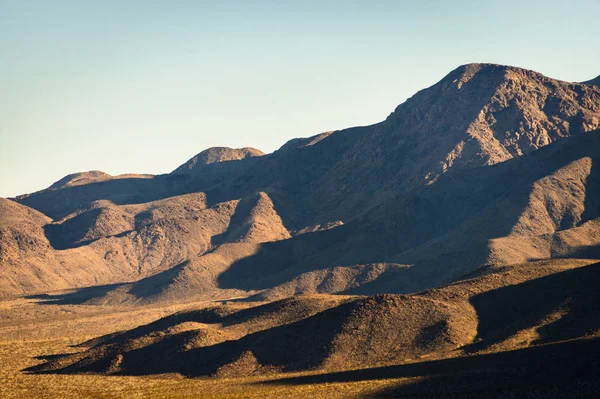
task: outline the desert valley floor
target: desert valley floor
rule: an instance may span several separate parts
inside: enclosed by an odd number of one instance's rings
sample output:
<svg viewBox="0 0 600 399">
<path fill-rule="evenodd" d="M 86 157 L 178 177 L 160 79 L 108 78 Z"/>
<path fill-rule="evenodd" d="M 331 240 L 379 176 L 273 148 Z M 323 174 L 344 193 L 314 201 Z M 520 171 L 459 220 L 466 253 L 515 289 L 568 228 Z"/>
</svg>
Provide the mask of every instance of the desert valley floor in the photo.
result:
<svg viewBox="0 0 600 399">
<path fill-rule="evenodd" d="M 81 398 L 85 397 L 106 398 L 197 398 L 300 397 L 313 397 L 332 398 L 366 394 L 397 385 L 408 378 L 366 379 L 362 381 L 318 382 L 294 385 L 262 383 L 292 376 L 311 375 L 306 373 L 239 378 L 202 378 L 190 379 L 175 375 L 160 375 L 151 377 L 53 374 L 39 375 L 23 373 L 23 369 L 40 363 L 49 356 L 83 350 L 76 345 L 91 338 L 153 321 L 160 317 L 192 307 L 206 306 L 205 302 L 168 307 L 128 308 L 116 308 L 108 306 L 46 305 L 42 299 L 15 299 L 2 301 L 0 305 L 0 317 L 2 321 L 0 329 L 0 398 Z"/>
<path fill-rule="evenodd" d="M 327 303 L 335 307 L 336 303 L 369 297 L 325 295 L 306 295 L 269 303 L 260 303 L 231 300 L 210 300 L 167 306 L 118 306 L 79 304 L 77 291 L 9 298 L 0 302 L 0 398 L 38 397 L 43 398 L 179 398 L 183 397 L 240 398 L 268 397 L 279 398 L 315 397 L 320 398 L 353 397 L 542 397 L 592 397 L 600 390 L 598 359 L 600 352 L 600 335 L 597 330 L 597 307 L 588 295 L 596 289 L 593 278 L 599 274 L 600 264 L 590 260 L 565 260 L 535 263 L 493 271 L 444 287 L 405 297 L 427 296 L 441 298 L 459 297 L 466 292 L 491 292 L 492 306 L 511 308 L 510 300 L 532 295 L 532 290 L 538 291 L 551 306 L 560 305 L 545 315 L 523 304 L 516 312 L 514 330 L 500 333 L 487 333 L 490 320 L 478 319 L 477 338 L 463 346 L 415 356 L 369 368 L 352 368 L 339 371 L 267 372 L 254 371 L 246 376 L 187 377 L 178 372 L 149 374 L 141 376 L 50 372 L 28 370 L 36 365 L 101 344 L 96 338 L 142 325 L 155 326 L 158 319 L 169 320 L 175 315 L 195 315 L 197 321 L 204 310 L 231 307 L 244 314 L 242 325 L 250 325 L 255 329 L 274 329 L 271 325 L 287 321 L 278 320 L 277 314 L 289 315 L 298 303 Z M 175 320 L 162 334 L 174 336 L 213 328 L 224 331 L 235 323 L 198 323 L 184 317 Z M 579 286 L 583 295 L 564 295 L 566 290 L 556 289 L 558 280 L 568 287 Z M 475 295 L 469 301 L 478 310 L 490 306 Z M 498 276 L 507 282 L 499 284 L 509 291 L 489 289 L 497 285 Z M 141 331 L 149 337 L 154 333 L 151 328 Z M 309 336 L 319 333 L 306 329 L 303 333 Z M 486 346 L 486 338 L 497 342 Z M 587 333 L 573 338 L 581 330 Z M 407 330 L 419 326 L 406 325 Z"/>
</svg>

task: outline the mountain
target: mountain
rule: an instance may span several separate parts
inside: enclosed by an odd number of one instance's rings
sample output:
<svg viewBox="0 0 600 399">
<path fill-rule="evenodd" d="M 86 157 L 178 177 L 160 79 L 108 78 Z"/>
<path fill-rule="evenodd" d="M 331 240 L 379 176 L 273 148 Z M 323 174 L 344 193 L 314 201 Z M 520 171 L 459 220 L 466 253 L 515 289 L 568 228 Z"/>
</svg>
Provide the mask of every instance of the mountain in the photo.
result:
<svg viewBox="0 0 600 399">
<path fill-rule="evenodd" d="M 128 174 L 113 176 L 101 171 L 91 171 L 87 172 L 81 172 L 68 175 L 51 185 L 48 189 L 61 189 L 61 188 L 78 186 L 118 179 L 135 178 L 143 179 L 145 178 L 149 179 L 153 177 L 152 175 Z"/>
<path fill-rule="evenodd" d="M 220 276 L 220 286 L 262 291 L 262 298 L 275 299 L 299 292 L 341 292 L 365 294 L 414 292 L 449 282 L 487 264 L 509 264 L 556 257 L 597 257 L 598 233 L 600 209 L 597 201 L 600 181 L 594 166 L 600 159 L 600 136 L 594 133 L 568 139 L 533 153 L 494 166 L 449 172 L 440 177 L 436 183 L 384 203 L 354 220 L 332 230 L 298 236 L 291 239 L 262 245 L 260 252 L 237 262 Z"/>
<path fill-rule="evenodd" d="M 4 200 L 0 215 L 2 230 L 0 295 L 26 294 L 68 288 L 91 287 L 71 294 L 62 300 L 95 303 L 139 303 L 253 295 L 255 300 L 278 299 L 301 293 L 396 294 L 417 292 L 457 280 L 485 265 L 508 265 L 543 259 L 571 257 L 597 257 L 599 216 L 597 163 L 600 149 L 600 88 L 593 85 L 558 81 L 529 70 L 492 64 L 470 64 L 457 68 L 436 84 L 415 94 L 378 124 L 323 133 L 309 138 L 292 140 L 268 155 L 252 148 L 232 149 L 220 147 L 204 150 L 169 174 L 112 176 L 96 171 L 69 175 L 45 190 Z"/>
<path fill-rule="evenodd" d="M 46 230 L 51 224 L 51 219 L 44 215 L 30 208 L 6 199 L 0 199 L 0 254 L 1 274 L 0 296 L 12 295 L 30 292 L 46 291 L 107 283 L 117 280 L 125 280 L 129 278 L 128 265 L 120 269 L 112 269 L 103 259 L 102 255 L 87 248 L 73 248 L 63 251 L 54 250 L 46 234 Z"/>
<path fill-rule="evenodd" d="M 316 393 L 303 385 L 326 384 L 344 394 L 350 381 L 360 385 L 360 393 L 374 397 L 481 397 L 596 397 L 598 392 L 600 239 L 600 88 L 594 82 L 574 83 L 558 81 L 525 69 L 491 64 L 469 64 L 456 69 L 434 85 L 415 94 L 380 123 L 290 140 L 270 155 L 251 148 L 209 147 L 166 175 L 111 175 L 98 171 L 70 174 L 44 190 L 0 201 L 0 291 L 6 359 L 16 371 L 5 375 L 22 388 L 35 378 L 60 390 L 82 374 L 122 376 L 158 375 L 149 388 L 155 395 L 158 380 L 170 396 L 201 389 L 205 394 L 241 381 L 240 387 L 279 385 L 270 395 L 294 397 Z M 146 379 L 115 376 L 110 389 L 116 395 L 125 395 Z M 185 380 L 180 377 L 224 377 Z"/>
<path fill-rule="evenodd" d="M 600 86 L 600 74 L 599 76 L 591 80 L 584 82 L 581 83 L 594 86 Z"/>
<path fill-rule="evenodd" d="M 248 148 L 234 149 L 226 147 L 212 147 L 198 154 L 177 168 L 173 173 L 198 173 L 203 171 L 208 165 L 228 163 L 245 160 L 250 158 L 264 155 L 264 153 L 259 150 L 252 148 Z"/>
<path fill-rule="evenodd" d="M 135 329 L 97 338 L 82 345 L 89 349 L 73 354 L 60 355 L 29 370 L 34 372 L 95 373 L 140 375 L 178 372 L 187 376 L 214 375 L 224 377 L 233 377 L 286 371 L 319 370 L 330 371 L 378 366 L 436 358 L 458 358 L 524 348 L 592 337 L 600 331 L 600 323 L 596 315 L 599 303 L 597 284 L 600 274 L 600 264 L 592 261 L 552 260 L 504 267 L 488 267 L 469 277 L 453 284 L 411 295 L 379 295 L 370 297 L 318 296 L 301 296 L 259 305 L 223 305 L 175 314 Z M 521 362 L 524 371 L 532 369 Z"/>
</svg>

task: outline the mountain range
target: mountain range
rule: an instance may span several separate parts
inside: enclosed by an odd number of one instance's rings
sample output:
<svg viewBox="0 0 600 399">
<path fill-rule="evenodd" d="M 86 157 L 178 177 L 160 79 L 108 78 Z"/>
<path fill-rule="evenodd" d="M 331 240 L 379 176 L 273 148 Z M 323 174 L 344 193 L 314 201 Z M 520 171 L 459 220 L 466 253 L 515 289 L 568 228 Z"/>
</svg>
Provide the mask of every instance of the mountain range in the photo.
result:
<svg viewBox="0 0 600 399">
<path fill-rule="evenodd" d="M 114 176 L 98 171 L 70 174 L 43 190 L 0 201 L 0 296 L 44 295 L 55 304 L 133 305 L 166 304 L 202 299 L 231 301 L 225 305 L 178 314 L 135 329 L 95 339 L 84 352 L 65 356 L 36 367 L 34 371 L 151 374 L 176 371 L 185 375 L 236 376 L 246 373 L 374 366 L 459 350 L 461 354 L 504 350 L 594 336 L 600 329 L 594 313 L 598 308 L 597 274 L 600 246 L 600 77 L 583 83 L 563 82 L 526 69 L 492 64 L 469 64 L 458 68 L 398 106 L 384 121 L 370 126 L 356 127 L 291 140 L 269 155 L 251 147 L 236 149 L 220 147 L 206 149 L 166 175 L 131 174 Z"/>
<path fill-rule="evenodd" d="M 320 134 L 309 138 L 292 140 L 270 155 L 252 148 L 234 149 L 219 147 L 203 151 L 167 175 L 110 175 L 98 171 L 70 174 L 42 191 L 1 200 L 0 256 L 3 266 L 0 294 L 9 295 L 102 285 L 114 285 L 96 300 L 149 301 L 204 295 L 256 294 L 266 298 L 281 298 L 296 293 L 407 293 L 449 282 L 486 264 L 500 265 L 567 255 L 596 246 L 598 207 L 594 194 L 598 188 L 596 131 L 600 128 L 600 89 L 591 81 L 585 84 L 561 82 L 528 70 L 489 64 L 470 64 L 458 68 L 431 87 L 419 92 L 398 107 L 383 123 Z"/>
</svg>

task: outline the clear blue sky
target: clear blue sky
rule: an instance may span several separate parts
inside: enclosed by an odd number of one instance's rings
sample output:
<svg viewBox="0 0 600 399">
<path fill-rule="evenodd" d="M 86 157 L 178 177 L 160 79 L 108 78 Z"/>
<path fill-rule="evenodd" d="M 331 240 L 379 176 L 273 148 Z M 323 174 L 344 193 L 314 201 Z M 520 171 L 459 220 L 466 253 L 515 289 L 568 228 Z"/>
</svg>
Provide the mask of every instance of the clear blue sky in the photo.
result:
<svg viewBox="0 0 600 399">
<path fill-rule="evenodd" d="M 381 121 L 400 103 L 420 89 L 432 85 L 457 66 L 472 62 L 493 62 L 530 68 L 561 80 L 582 81 L 600 75 L 600 0 L 492 1 L 329 1 L 325 0 L 269 1 L 158 1 L 121 1 L 0 0 L 0 196 L 12 196 L 44 188 L 68 173 L 96 169 L 111 173 L 166 173 L 209 146 L 252 146 L 269 153 L 291 138 Z"/>
</svg>

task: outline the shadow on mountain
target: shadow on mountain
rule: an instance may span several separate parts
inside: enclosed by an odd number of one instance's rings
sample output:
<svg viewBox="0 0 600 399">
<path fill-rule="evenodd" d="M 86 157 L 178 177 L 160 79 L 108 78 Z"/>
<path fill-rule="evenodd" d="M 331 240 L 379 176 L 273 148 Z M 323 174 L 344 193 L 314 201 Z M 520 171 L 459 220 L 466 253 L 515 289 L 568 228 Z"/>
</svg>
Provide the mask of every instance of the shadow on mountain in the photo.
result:
<svg viewBox="0 0 600 399">
<path fill-rule="evenodd" d="M 299 321 L 250 334 L 240 339 L 227 341 L 213 345 L 187 350 L 182 349 L 197 335 L 197 331 L 187 331 L 171 335 L 158 342 L 126 353 L 119 361 L 119 374 L 130 375 L 146 375 L 178 372 L 189 377 L 223 374 L 223 369 L 232 368 L 237 375 L 244 372 L 246 366 L 249 372 L 254 371 L 257 364 L 264 365 L 283 371 L 297 371 L 315 368 L 321 365 L 329 352 L 323 349 L 331 344 L 342 327 L 340 322 L 354 309 L 353 304 L 347 303 Z M 102 346 L 98 357 L 88 357 L 56 370 L 48 370 L 45 365 L 34 366 L 24 371 L 42 373 L 62 373 L 66 374 L 92 372 L 105 372 L 111 368 L 111 364 L 120 353 L 121 348 L 117 345 Z M 208 320 L 217 320 L 222 316 L 210 315 L 210 311 L 200 311 L 171 316 L 127 332 L 125 336 L 109 337 L 99 345 L 109 344 L 112 340 L 142 335 L 147 331 L 153 331 L 186 321 Z"/>
<path fill-rule="evenodd" d="M 303 319 L 333 306 L 340 302 L 332 302 L 328 304 L 318 297 L 314 298 L 296 297 L 245 308 L 222 306 L 214 306 L 191 311 L 180 312 L 167 316 L 148 324 L 140 326 L 130 330 L 113 333 L 91 339 L 75 346 L 86 348 L 102 345 L 127 345 L 127 341 L 143 337 L 147 335 L 155 335 L 160 331 L 165 331 L 184 323 L 191 322 L 205 324 L 219 324 L 221 328 L 250 322 L 274 325 L 296 319 Z"/>
<path fill-rule="evenodd" d="M 140 280 L 134 283 L 121 283 L 88 287 L 71 290 L 65 293 L 29 295 L 25 298 L 42 300 L 41 304 L 62 305 L 101 304 L 110 298 L 111 293 L 118 291 L 117 300 L 124 303 L 134 303 L 141 299 L 148 299 L 160 292 L 163 288 L 168 286 L 182 269 L 187 265 L 189 261 L 184 261 L 176 266 L 146 278 Z"/>
<path fill-rule="evenodd" d="M 170 174 L 158 175 L 151 178 L 120 178 L 74 186 L 68 186 L 57 189 L 48 189 L 17 197 L 18 202 L 41 212 L 55 220 L 59 220 L 75 211 L 88 208 L 94 201 L 107 200 L 117 205 L 137 204 L 144 203 L 193 192 L 206 192 L 209 206 L 219 203 L 252 195 L 259 191 L 266 191 L 273 199 L 284 220 L 294 217 L 305 219 L 304 198 L 311 192 L 306 190 L 308 185 L 317 180 L 337 162 L 344 152 L 372 127 L 358 127 L 347 129 L 328 136 L 313 146 L 284 148 L 272 154 L 238 160 L 232 160 L 203 165 L 191 172 L 176 171 Z"/>
<path fill-rule="evenodd" d="M 309 272 L 340 266 L 375 263 L 411 264 L 415 266 L 392 277 L 397 281 L 413 280 L 411 284 L 389 285 L 389 291 L 381 291 L 377 288 L 376 292 L 402 293 L 424 289 L 458 279 L 486 262 L 488 240 L 509 235 L 529 202 L 533 183 L 586 156 L 598 159 L 600 135 L 588 134 L 565 139 L 553 146 L 544 147 L 528 155 L 491 166 L 451 171 L 441 176 L 435 183 L 407 196 L 400 196 L 377 207 L 350 223 L 328 230 L 305 234 L 286 240 L 262 244 L 257 254 L 237 261 L 218 277 L 219 287 L 249 290 L 269 289 Z M 589 218 L 599 214 L 594 183 L 588 189 L 590 209 L 585 216 Z M 598 168 L 593 168 L 591 180 L 596 181 Z"/>
<path fill-rule="evenodd" d="M 41 304 L 54 305 L 77 305 L 82 304 L 94 299 L 104 297 L 107 293 L 127 284 L 119 283 L 115 284 L 97 286 L 82 288 L 71 291 L 67 293 L 51 294 L 43 294 L 31 295 L 24 297 L 30 299 L 39 299 Z"/>
<path fill-rule="evenodd" d="M 44 355 L 36 356 L 32 357 L 37 360 L 41 360 L 46 362 L 60 359 L 65 357 L 71 355 L 70 353 L 62 353 L 60 354 Z"/>
<path fill-rule="evenodd" d="M 128 292 L 136 298 L 149 298 L 159 293 L 170 285 L 185 266 L 189 264 L 189 261 L 185 261 L 180 263 L 173 267 L 161 272 L 137 281 L 131 285 L 130 289 Z"/>
<path fill-rule="evenodd" d="M 151 323 L 134 328 L 130 330 L 116 332 L 93 338 L 74 346 L 76 347 L 87 348 L 103 345 L 121 344 L 130 339 L 140 338 L 147 334 L 151 334 L 163 330 L 167 330 L 180 324 L 190 322 L 208 324 L 220 323 L 226 315 L 221 308 L 205 308 L 193 311 L 176 313 L 162 318 Z"/>
<path fill-rule="evenodd" d="M 582 246 L 577 248 L 572 252 L 565 257 L 577 258 L 584 259 L 600 259 L 600 245 L 592 245 L 590 246 Z"/>
<path fill-rule="evenodd" d="M 105 235 L 101 236 L 96 233 L 96 237 L 90 238 L 86 238 L 86 234 L 90 232 L 94 232 L 95 225 L 105 210 L 101 208 L 96 208 L 82 213 L 59 224 L 47 224 L 43 227 L 45 235 L 53 249 L 60 250 L 84 246 L 103 238 L 124 237 L 135 230 L 130 230 L 130 226 L 123 222 L 121 218 L 116 218 L 117 222 L 121 222 L 120 225 L 114 226 L 118 231 L 124 229 L 124 230 L 118 233 Z"/>
<path fill-rule="evenodd" d="M 137 204 L 144 203 L 193 192 L 204 191 L 235 178 L 239 174 L 256 163 L 250 159 L 226 161 L 203 166 L 201 171 L 192 175 L 183 173 L 178 173 L 159 175 L 149 178 L 121 178 L 75 186 L 69 186 L 58 189 L 48 189 L 18 197 L 17 202 L 35 209 L 56 220 L 60 219 L 78 210 L 87 209 L 94 201 L 107 200 L 117 205 Z"/>
<path fill-rule="evenodd" d="M 119 205 L 143 203 L 185 193 L 184 184 L 191 177 L 184 175 L 162 175 L 151 178 L 129 178 L 117 179 L 76 186 L 65 187 L 57 190 L 45 190 L 17 198 L 18 202 L 35 209 L 45 214 L 55 220 L 59 220 L 77 210 L 84 209 L 94 201 L 107 200 Z"/>
<path fill-rule="evenodd" d="M 102 210 L 98 208 L 87 211 L 60 224 L 48 224 L 44 226 L 44 232 L 51 246 L 56 250 L 61 250 L 83 245 L 87 245 L 84 243 L 80 243 L 80 242 L 87 231 L 92 228 L 95 220 L 101 215 Z"/>
<path fill-rule="evenodd" d="M 600 339 L 583 339 L 490 354 L 455 358 L 402 365 L 278 379 L 257 384 L 292 385 L 353 382 L 362 381 L 405 378 L 410 379 L 395 387 L 386 389 L 364 397 L 396 398 L 401 397 L 531 397 L 596 397 L 600 392 L 600 381 L 597 377 L 600 372 L 600 364 L 597 360 L 600 355 Z"/>
<path fill-rule="evenodd" d="M 345 291 L 344 294 L 361 295 L 374 295 L 380 293 L 403 294 L 417 292 L 452 281 L 463 279 L 465 275 L 473 270 L 474 265 L 481 265 L 485 263 L 489 254 L 487 243 L 475 243 L 465 252 L 449 252 L 432 259 L 417 261 L 409 268 L 392 268 L 385 271 L 373 281 Z M 449 265 L 453 265 L 453 272 L 449 273 L 441 269 L 448 267 Z"/>
<path fill-rule="evenodd" d="M 236 206 L 234 214 L 231 217 L 226 231 L 220 234 L 215 235 L 211 237 L 211 244 L 216 247 L 217 246 L 228 242 L 231 243 L 242 241 L 244 235 L 247 231 L 252 220 L 252 212 L 259 204 L 261 197 L 259 194 L 255 194 L 248 197 L 241 198 Z"/>
<path fill-rule="evenodd" d="M 315 204 L 311 204 L 311 198 L 321 178 L 331 170 L 347 151 L 359 142 L 361 138 L 373 131 L 379 124 L 371 126 L 349 128 L 333 132 L 321 139 L 314 137 L 292 140 L 273 153 L 259 158 L 255 164 L 245 172 L 233 179 L 206 192 L 208 203 L 212 204 L 238 198 L 249 197 L 261 191 L 267 193 L 274 203 L 277 212 L 283 220 L 286 226 L 293 229 L 306 227 L 308 225 L 333 221 L 328 215 L 323 215 Z"/>
<path fill-rule="evenodd" d="M 600 210 L 600 194 L 600 162 L 592 162 L 592 165 L 590 174 L 586 180 L 586 195 L 584 205 L 585 208 L 583 213 L 581 223 L 591 220 L 598 217 L 598 210 Z M 600 130 L 594 131 L 596 132 L 586 133 L 589 135 L 600 135 Z"/>
<path fill-rule="evenodd" d="M 237 303 L 175 314 L 131 330 L 96 338 L 81 345 L 90 349 L 36 366 L 27 371 L 50 373 L 93 373 L 137 375 L 177 372 L 190 377 L 211 375 L 238 376 L 260 373 L 315 370 L 320 368 L 327 370 L 405 362 L 427 356 L 444 356 L 449 353 L 479 351 L 491 346 L 495 351 L 531 345 L 563 342 L 568 339 L 590 337 L 600 331 L 600 323 L 595 316 L 600 309 L 596 284 L 600 275 L 600 263 L 549 261 L 555 266 L 531 263 L 500 268 L 501 272 L 489 274 L 416 295 L 379 295 L 374 297 L 300 296 L 247 308 Z M 522 331 L 536 331 L 526 336 Z"/>
<path fill-rule="evenodd" d="M 172 370 L 172 365 L 178 371 L 187 376 L 196 376 L 222 374 L 223 367 L 232 368 L 236 375 L 240 375 L 247 366 L 249 372 L 253 372 L 257 365 L 266 365 L 270 368 L 287 372 L 311 369 L 321 366 L 328 355 L 328 351 L 323 349 L 332 344 L 337 334 L 343 327 L 338 321 L 344 318 L 352 308 L 352 304 L 345 304 L 296 322 L 250 334 L 238 340 L 224 342 L 213 346 L 203 347 L 177 354 L 176 363 L 161 370 L 140 370 L 140 374 L 153 374 Z M 123 367 L 128 375 L 132 371 L 137 374 L 141 364 L 155 358 L 156 348 L 147 347 L 141 350 L 144 352 L 124 359 Z M 166 352 L 173 356 L 173 343 L 165 343 Z M 154 361 L 157 366 L 161 367 L 160 362 Z M 124 362 L 131 361 L 130 367 Z"/>
<path fill-rule="evenodd" d="M 597 285 L 600 280 L 600 262 L 589 266 L 568 270 L 515 285 L 504 287 L 477 295 L 470 300 L 479 317 L 478 336 L 487 347 L 503 341 L 532 326 L 540 326 L 535 330 L 538 336 L 532 343 L 543 343 L 566 340 L 584 336 L 600 330 L 600 317 L 589 317 L 589 314 L 600 314 L 600 292 Z M 483 344 L 474 344 L 464 349 L 471 350 L 480 350 Z"/>
</svg>

